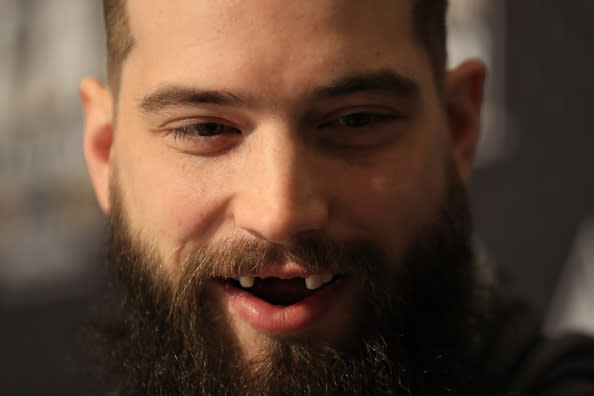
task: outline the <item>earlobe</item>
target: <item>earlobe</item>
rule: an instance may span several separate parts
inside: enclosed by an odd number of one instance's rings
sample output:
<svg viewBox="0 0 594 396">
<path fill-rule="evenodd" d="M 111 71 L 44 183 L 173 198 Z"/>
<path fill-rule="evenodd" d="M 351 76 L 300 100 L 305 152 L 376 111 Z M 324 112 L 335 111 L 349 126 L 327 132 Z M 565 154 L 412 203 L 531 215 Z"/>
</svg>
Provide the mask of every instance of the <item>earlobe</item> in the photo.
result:
<svg viewBox="0 0 594 396">
<path fill-rule="evenodd" d="M 113 144 L 113 102 L 111 92 L 98 81 L 92 78 L 85 78 L 79 86 L 79 92 L 83 107 L 84 117 L 84 129 L 83 148 L 89 172 L 99 204 L 103 211 L 108 215 L 110 210 L 109 189 L 109 180 L 111 161 L 111 152 Z"/>
<path fill-rule="evenodd" d="M 450 136 L 460 177 L 464 182 L 468 180 L 479 136 L 480 126 L 480 117 L 486 73 L 485 65 L 477 60 L 469 60 L 447 73 L 445 84 L 445 98 Z"/>
</svg>

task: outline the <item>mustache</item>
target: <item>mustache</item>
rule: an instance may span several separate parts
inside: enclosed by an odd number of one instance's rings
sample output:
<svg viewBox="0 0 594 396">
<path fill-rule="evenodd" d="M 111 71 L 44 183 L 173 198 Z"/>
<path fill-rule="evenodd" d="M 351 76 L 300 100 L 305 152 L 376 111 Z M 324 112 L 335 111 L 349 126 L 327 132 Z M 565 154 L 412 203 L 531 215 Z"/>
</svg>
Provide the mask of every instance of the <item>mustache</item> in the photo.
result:
<svg viewBox="0 0 594 396">
<path fill-rule="evenodd" d="M 384 250 L 371 241 L 365 241 L 361 240 L 340 242 L 321 237 L 310 238 L 297 240 L 286 244 L 278 244 L 260 240 L 240 239 L 230 239 L 219 242 L 214 247 L 206 246 L 194 250 L 182 265 L 182 273 L 187 277 L 189 273 L 198 280 L 204 280 L 220 278 L 232 278 L 244 273 L 257 273 L 261 271 L 267 266 L 289 262 L 294 262 L 310 272 L 324 270 L 337 273 L 356 272 L 368 272 L 386 260 Z"/>
<path fill-rule="evenodd" d="M 354 273 L 361 278 L 375 278 L 377 271 L 386 267 L 387 258 L 384 250 L 374 242 L 366 240 L 337 241 L 329 238 L 319 236 L 298 239 L 285 244 L 278 244 L 260 240 L 241 238 L 228 239 L 219 242 L 212 246 L 206 246 L 195 249 L 183 262 L 175 293 L 177 299 L 189 294 L 192 290 L 201 289 L 209 280 L 225 278 L 235 278 L 241 274 L 252 273 L 256 274 L 264 270 L 267 266 L 293 262 L 310 272 L 325 271 L 344 274 Z"/>
</svg>

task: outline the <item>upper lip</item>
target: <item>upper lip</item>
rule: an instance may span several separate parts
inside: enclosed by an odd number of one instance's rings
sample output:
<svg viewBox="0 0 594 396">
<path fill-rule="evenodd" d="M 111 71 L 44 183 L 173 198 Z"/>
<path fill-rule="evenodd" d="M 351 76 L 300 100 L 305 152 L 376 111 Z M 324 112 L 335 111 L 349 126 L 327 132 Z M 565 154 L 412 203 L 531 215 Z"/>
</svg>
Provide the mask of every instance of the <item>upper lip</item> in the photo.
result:
<svg viewBox="0 0 594 396">
<path fill-rule="evenodd" d="M 319 270 L 313 271 L 295 263 L 287 263 L 280 265 L 270 265 L 256 272 L 242 272 L 232 277 L 236 278 L 241 277 L 264 278 L 269 278 L 273 277 L 285 280 L 301 277 L 302 278 L 306 278 L 312 275 L 323 275 L 328 274 L 335 275 L 338 273 L 328 270 Z"/>
</svg>

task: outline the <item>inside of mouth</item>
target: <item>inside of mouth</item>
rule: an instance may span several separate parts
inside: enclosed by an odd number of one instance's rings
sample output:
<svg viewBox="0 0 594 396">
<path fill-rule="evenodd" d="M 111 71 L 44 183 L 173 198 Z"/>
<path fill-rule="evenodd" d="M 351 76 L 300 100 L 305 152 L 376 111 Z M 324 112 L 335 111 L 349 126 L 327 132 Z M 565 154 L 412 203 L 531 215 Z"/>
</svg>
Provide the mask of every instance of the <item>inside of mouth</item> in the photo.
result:
<svg viewBox="0 0 594 396">
<path fill-rule="evenodd" d="M 272 277 L 263 279 L 257 277 L 253 286 L 249 288 L 243 288 L 236 280 L 230 280 L 234 286 L 242 289 L 271 304 L 279 306 L 287 306 L 295 304 L 316 293 L 320 289 L 314 290 L 306 289 L 304 278 L 282 279 Z"/>
</svg>

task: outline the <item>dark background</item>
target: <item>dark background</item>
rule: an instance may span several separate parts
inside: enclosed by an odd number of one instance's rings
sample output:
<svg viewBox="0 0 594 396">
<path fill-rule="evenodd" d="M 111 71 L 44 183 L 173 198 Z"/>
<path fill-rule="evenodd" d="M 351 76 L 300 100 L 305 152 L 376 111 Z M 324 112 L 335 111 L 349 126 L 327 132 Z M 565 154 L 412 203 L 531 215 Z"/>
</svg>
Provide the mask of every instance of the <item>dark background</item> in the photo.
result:
<svg viewBox="0 0 594 396">
<path fill-rule="evenodd" d="M 594 2 L 588 1 L 523 0 L 506 2 L 505 62 L 505 106 L 511 120 L 509 124 L 514 130 L 515 150 L 504 160 L 476 171 L 472 180 L 471 193 L 478 233 L 485 242 L 502 270 L 504 284 L 509 293 L 527 300 L 541 313 L 545 312 L 579 225 L 594 212 L 594 77 Z"/>
<path fill-rule="evenodd" d="M 529 302 L 541 317 L 545 313 L 579 226 L 586 218 L 594 214 L 594 161 L 593 104 L 594 80 L 590 74 L 594 68 L 594 53 L 592 46 L 594 35 L 594 2 L 586 0 L 561 2 L 556 0 L 505 1 L 505 24 L 498 19 L 488 20 L 498 51 L 493 55 L 501 61 L 504 77 L 496 89 L 500 94 L 497 98 L 509 119 L 504 126 L 512 132 L 513 148 L 503 159 L 475 169 L 470 189 L 477 230 L 499 267 L 506 292 Z M 80 374 L 74 335 L 81 323 L 92 314 L 94 307 L 103 297 L 105 281 L 101 267 L 104 222 L 94 207 L 94 219 L 83 233 L 67 236 L 86 269 L 65 280 L 15 293 L 4 291 L 0 327 L 0 393 L 10 395 L 79 395 L 88 392 L 88 379 Z M 34 195 L 44 197 L 48 190 L 41 185 Z M 85 196 L 90 196 L 90 189 L 86 181 Z M 42 265 L 46 257 L 34 257 Z M 49 294 L 62 296 L 58 298 L 44 298 Z"/>
</svg>

